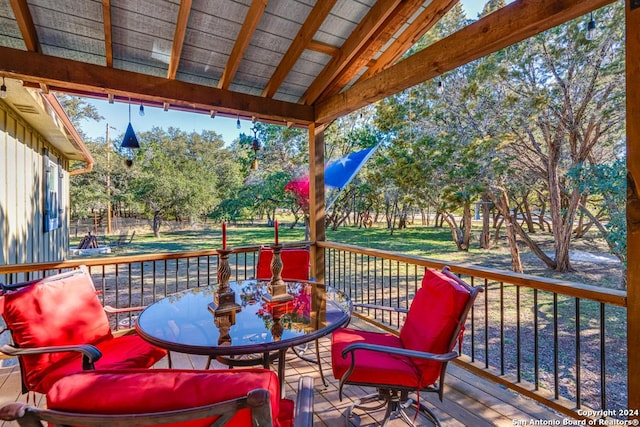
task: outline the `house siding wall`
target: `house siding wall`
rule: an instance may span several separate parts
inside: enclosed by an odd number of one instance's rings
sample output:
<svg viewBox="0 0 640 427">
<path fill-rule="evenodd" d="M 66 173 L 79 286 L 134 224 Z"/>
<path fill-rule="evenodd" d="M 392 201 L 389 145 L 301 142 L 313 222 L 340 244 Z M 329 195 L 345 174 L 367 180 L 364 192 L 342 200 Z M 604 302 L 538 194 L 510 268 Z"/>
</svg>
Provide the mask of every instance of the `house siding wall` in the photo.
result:
<svg viewBox="0 0 640 427">
<path fill-rule="evenodd" d="M 45 139 L 14 111 L 0 101 L 0 265 L 61 261 L 65 259 L 68 252 L 69 238 L 69 161 L 62 157 L 59 170 L 62 174 L 62 192 L 58 194 L 62 203 L 62 211 L 59 218 L 61 226 L 48 232 L 44 232 L 45 177 L 45 151 L 48 150 L 49 156 L 57 162 L 60 155 Z"/>
</svg>

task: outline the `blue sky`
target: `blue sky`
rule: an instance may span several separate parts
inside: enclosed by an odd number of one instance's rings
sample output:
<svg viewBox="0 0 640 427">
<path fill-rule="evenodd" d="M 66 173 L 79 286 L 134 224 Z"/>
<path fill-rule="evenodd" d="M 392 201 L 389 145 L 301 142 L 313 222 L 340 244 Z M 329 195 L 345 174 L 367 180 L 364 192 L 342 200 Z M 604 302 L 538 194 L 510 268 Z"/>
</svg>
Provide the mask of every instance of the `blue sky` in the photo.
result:
<svg viewBox="0 0 640 427">
<path fill-rule="evenodd" d="M 203 130 L 211 130 L 222 135 L 226 143 L 231 143 L 241 132 L 250 135 L 251 122 L 247 121 L 241 121 L 241 129 L 236 129 L 236 120 L 222 117 L 211 118 L 207 115 L 170 110 L 165 112 L 160 108 L 145 107 L 145 116 L 139 116 L 139 104 L 131 104 L 131 123 L 136 133 L 147 131 L 156 126 L 166 129 L 173 126 L 187 132 L 193 131 L 199 133 Z M 86 100 L 96 106 L 98 113 L 106 119 L 100 122 L 90 121 L 82 121 L 81 128 L 90 139 L 104 138 L 106 133 L 106 126 L 111 127 L 110 136 L 113 141 L 124 135 L 128 122 L 128 106 L 124 103 L 118 103 L 110 104 L 106 101 L 91 99 Z M 475 19 L 487 0 L 460 0 L 469 18 Z"/>
</svg>

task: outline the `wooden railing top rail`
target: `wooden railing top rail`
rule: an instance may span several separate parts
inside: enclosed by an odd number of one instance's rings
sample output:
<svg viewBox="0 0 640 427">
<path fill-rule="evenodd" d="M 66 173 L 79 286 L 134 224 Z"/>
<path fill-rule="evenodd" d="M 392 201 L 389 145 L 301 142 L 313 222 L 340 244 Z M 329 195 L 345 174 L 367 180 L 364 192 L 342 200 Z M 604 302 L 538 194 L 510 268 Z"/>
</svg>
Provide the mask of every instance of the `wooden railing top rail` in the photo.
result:
<svg viewBox="0 0 640 427">
<path fill-rule="evenodd" d="M 449 266 L 454 273 L 512 284 L 518 286 L 553 292 L 564 295 L 625 307 L 627 306 L 627 295 L 625 291 L 611 289 L 569 281 L 540 277 L 466 264 L 449 262 L 411 255 L 405 255 L 394 252 L 376 249 L 365 248 L 352 245 L 323 241 L 315 244 L 319 247 L 341 250 L 402 262 L 409 263 L 432 268 L 441 269 L 445 266 Z"/>
<path fill-rule="evenodd" d="M 627 295 L 625 291 L 610 289 L 579 283 L 549 278 L 539 277 L 461 263 L 454 263 L 417 256 L 332 242 L 319 242 L 303 241 L 283 244 L 284 247 L 295 247 L 315 245 L 319 247 L 340 250 L 433 268 L 441 269 L 445 266 L 449 266 L 453 272 L 472 277 L 477 277 L 550 292 L 626 307 L 627 303 Z M 86 258 L 57 262 L 8 265 L 0 266 L 0 274 L 6 274 L 50 270 L 74 268 L 80 265 L 98 266 L 142 262 L 160 261 L 174 259 L 209 256 L 217 256 L 218 252 L 214 249 L 197 251 L 166 253 L 159 253 L 101 258 Z M 233 247 L 234 253 L 244 253 L 255 252 L 259 249 L 260 245 Z"/>
</svg>

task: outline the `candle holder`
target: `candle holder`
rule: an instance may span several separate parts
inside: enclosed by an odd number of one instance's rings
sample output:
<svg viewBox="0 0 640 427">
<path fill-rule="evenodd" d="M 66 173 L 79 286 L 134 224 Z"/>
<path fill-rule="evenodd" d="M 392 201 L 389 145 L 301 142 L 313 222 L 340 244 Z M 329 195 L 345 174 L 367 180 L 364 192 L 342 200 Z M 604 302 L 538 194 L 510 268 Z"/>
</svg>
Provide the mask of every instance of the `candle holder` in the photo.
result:
<svg viewBox="0 0 640 427">
<path fill-rule="evenodd" d="M 231 326 L 235 325 L 236 321 L 236 312 L 237 311 L 233 310 L 226 313 L 215 313 L 214 319 L 214 323 L 219 331 L 218 346 L 231 346 L 232 340 L 230 333 Z"/>
<path fill-rule="evenodd" d="M 222 249 L 217 251 L 220 258 L 217 272 L 218 282 L 218 288 L 212 303 L 209 303 L 209 310 L 213 312 L 215 316 L 233 312 L 239 312 L 243 308 L 235 302 L 235 292 L 229 287 L 229 280 L 231 276 L 231 270 L 228 259 L 231 252 L 231 250 Z"/>
<path fill-rule="evenodd" d="M 283 267 L 281 256 L 282 245 L 276 245 L 271 246 L 273 253 L 273 257 L 271 263 L 272 278 L 268 286 L 268 294 L 263 295 L 263 299 L 268 302 L 279 302 L 292 300 L 293 296 L 287 293 L 286 285 L 281 276 L 281 274 Z"/>
</svg>

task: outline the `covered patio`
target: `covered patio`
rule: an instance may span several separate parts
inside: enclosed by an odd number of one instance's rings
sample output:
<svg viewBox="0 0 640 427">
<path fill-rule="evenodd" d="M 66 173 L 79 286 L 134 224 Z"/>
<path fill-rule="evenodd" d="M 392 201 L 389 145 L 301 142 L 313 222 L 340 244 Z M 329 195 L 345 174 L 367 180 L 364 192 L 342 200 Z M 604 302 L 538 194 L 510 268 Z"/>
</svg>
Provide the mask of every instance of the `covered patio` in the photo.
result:
<svg viewBox="0 0 640 427">
<path fill-rule="evenodd" d="M 456 0 L 358 2 L 354 1 L 284 2 L 248 1 L 244 4 L 219 1 L 98 1 L 0 0 L 0 75 L 44 90 L 154 106 L 307 128 L 309 141 L 311 275 L 349 294 L 356 302 L 385 302 L 407 307 L 424 267 L 441 268 L 446 264 L 418 257 L 339 244 L 325 241 L 324 130 L 337 118 L 455 68 L 609 4 L 611 0 L 517 0 L 416 53 L 403 59 L 403 54 L 455 4 Z M 513 420 L 585 418 L 584 412 L 608 410 L 611 388 L 626 387 L 626 402 L 615 402 L 616 409 L 640 409 L 640 364 L 635 349 L 640 348 L 640 236 L 636 181 L 640 175 L 637 151 L 640 145 L 640 86 L 631 83 L 640 77 L 640 3 L 626 0 L 627 138 L 628 196 L 627 209 L 628 241 L 627 291 L 617 291 L 463 265 L 451 265 L 452 271 L 466 280 L 486 287 L 485 298 L 476 302 L 462 353 L 456 364 L 444 403 L 437 408 L 447 425 L 476 425 L 483 420 L 489 425 L 512 425 Z M 218 259 L 217 251 L 86 260 L 96 283 L 103 286 L 104 304 L 147 304 L 178 289 L 214 283 Z M 596 350 L 595 398 L 584 396 L 582 371 L 592 367 L 581 364 L 581 327 L 572 325 L 557 308 L 565 302 L 579 312 L 582 302 L 587 300 L 600 320 Z M 608 326 L 617 322 L 625 322 L 627 375 L 623 384 L 608 382 Z M 79 261 L 0 266 L 0 282 L 13 283 L 76 267 Z M 539 304 L 552 304 L 554 313 L 543 322 L 518 316 L 510 325 L 504 316 L 503 293 L 513 291 L 525 310 L 538 312 Z M 328 414 L 340 407 L 334 385 L 316 390 L 316 425 L 331 425 L 332 415 L 322 416 L 324 404 Z M 240 248 L 234 253 L 235 277 L 251 277 L 257 248 Z M 359 310 L 357 318 L 388 330 L 397 330 L 402 319 Z M 1 395 L 18 400 L 13 374 L 6 373 Z M 561 347 L 576 355 L 568 372 L 556 360 Z M 549 367 L 539 361 L 540 343 L 553 353 Z M 536 354 L 531 372 L 521 363 L 520 355 Z M 569 330 L 573 347 L 568 350 L 558 338 Z M 528 349 L 520 340 L 530 332 L 535 348 Z M 559 390 L 569 382 L 569 399 Z M 523 397 L 541 402 L 545 409 L 532 402 L 523 403 Z M 519 354 L 517 362 L 506 361 L 509 354 Z M 183 366 L 199 363 L 185 357 Z M 303 372 L 309 366 L 291 364 Z M 517 393 L 500 391 L 503 386 Z"/>
</svg>

